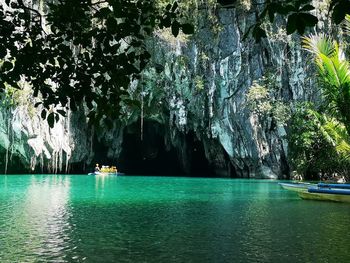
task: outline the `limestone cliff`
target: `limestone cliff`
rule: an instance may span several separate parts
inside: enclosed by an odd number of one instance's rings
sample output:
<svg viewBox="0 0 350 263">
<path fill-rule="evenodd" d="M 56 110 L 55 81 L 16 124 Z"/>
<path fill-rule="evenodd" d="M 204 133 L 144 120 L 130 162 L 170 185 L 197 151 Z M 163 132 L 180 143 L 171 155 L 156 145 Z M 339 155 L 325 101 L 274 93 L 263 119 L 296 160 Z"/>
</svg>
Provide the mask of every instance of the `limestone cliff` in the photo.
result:
<svg viewBox="0 0 350 263">
<path fill-rule="evenodd" d="M 14 91 L 10 94 L 6 93 L 2 96 L 2 104 L 0 108 L 0 151 L 1 157 L 0 161 L 2 169 L 0 173 L 5 173 L 9 172 L 13 173 L 34 172 L 65 173 L 72 169 L 71 164 L 85 162 L 89 160 L 89 140 L 87 139 L 88 131 L 83 129 L 86 124 L 86 119 L 84 115 L 82 120 L 77 119 L 78 113 L 69 113 L 66 118 L 62 118 L 55 124 L 54 128 L 50 128 L 47 122 L 42 120 L 40 115 L 41 109 L 34 107 L 35 102 L 28 87 L 20 91 Z"/>
<path fill-rule="evenodd" d="M 254 7 L 244 7 L 239 5 L 234 8 L 206 8 L 198 3 L 193 13 L 197 31 L 193 36 L 173 38 L 168 31 L 158 31 L 148 43 L 152 56 L 152 60 L 141 81 L 130 87 L 130 98 L 139 103 L 133 105 L 124 105 L 122 112 L 111 131 L 101 126 L 95 131 L 87 127 L 85 117 L 78 113 L 70 114 L 68 118 L 59 122 L 54 129 L 49 129 L 46 123 L 41 121 L 37 110 L 31 117 L 27 109 L 20 106 L 9 110 L 2 109 L 0 113 L 0 151 L 2 164 L 5 170 L 20 160 L 24 168 L 40 171 L 41 167 L 48 172 L 66 172 L 71 163 L 83 171 L 85 163 L 91 166 L 93 160 L 117 160 L 123 157 L 126 147 L 132 147 L 125 139 L 126 134 L 136 134 L 144 137 L 142 143 L 144 148 L 143 159 L 157 159 L 162 152 L 173 151 L 184 172 L 191 173 L 194 160 L 198 157 L 198 150 L 202 151 L 212 175 L 229 177 L 284 178 L 289 177 L 290 169 L 288 162 L 288 145 L 286 137 L 288 132 L 288 122 L 279 123 L 273 115 L 262 116 L 251 110 L 247 105 L 247 94 L 254 82 L 267 77 L 271 101 L 280 101 L 293 110 L 296 102 L 301 101 L 316 100 L 318 95 L 313 79 L 309 77 L 312 71 L 302 50 L 299 35 L 287 36 L 283 30 L 269 26 L 269 39 L 258 43 L 251 39 L 243 40 L 243 36 L 249 26 L 254 22 L 255 14 Z M 321 20 L 319 27 L 326 27 Z M 317 1 L 320 6 L 324 3 Z"/>
<path fill-rule="evenodd" d="M 318 93 L 314 86 L 315 78 L 309 78 L 313 75 L 305 53 L 302 51 L 300 37 L 296 35 L 289 36 L 280 28 L 269 27 L 269 39 L 256 43 L 251 38 L 243 42 L 243 36 L 249 26 L 254 20 L 255 13 L 253 9 L 244 10 L 240 7 L 229 9 L 221 8 L 210 10 L 199 8 L 195 14 L 197 21 L 196 34 L 188 38 L 181 36 L 176 39 L 167 32 L 158 32 L 149 45 L 152 51 L 154 66 L 144 76 L 146 91 L 144 99 L 156 96 L 157 87 L 163 87 L 164 94 L 158 96 L 164 100 L 161 105 L 155 106 L 164 108 L 165 122 L 163 116 L 157 119 L 168 128 L 165 137 L 168 144 L 176 149 L 180 160 L 185 170 L 190 171 L 192 150 L 185 135 L 191 133 L 195 134 L 195 139 L 202 143 L 205 155 L 216 175 L 235 177 L 276 178 L 285 178 L 289 176 L 288 151 L 287 135 L 288 131 L 288 122 L 280 123 L 272 116 L 260 116 L 247 107 L 247 94 L 253 83 L 267 77 L 272 101 L 279 101 L 293 110 L 297 101 L 317 101 Z M 324 7 L 321 1 L 319 14 L 320 20 L 319 27 L 325 28 L 322 18 Z M 156 73 L 157 69 L 161 69 L 163 73 Z"/>
</svg>

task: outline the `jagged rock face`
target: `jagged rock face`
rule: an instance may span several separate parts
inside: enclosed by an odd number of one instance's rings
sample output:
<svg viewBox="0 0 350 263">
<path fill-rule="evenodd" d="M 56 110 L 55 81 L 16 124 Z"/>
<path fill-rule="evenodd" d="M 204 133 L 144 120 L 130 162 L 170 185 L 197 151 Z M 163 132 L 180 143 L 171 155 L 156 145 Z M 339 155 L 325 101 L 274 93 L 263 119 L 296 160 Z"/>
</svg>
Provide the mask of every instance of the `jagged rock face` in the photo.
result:
<svg viewBox="0 0 350 263">
<path fill-rule="evenodd" d="M 175 151 L 183 171 L 192 174 L 195 160 L 203 160 L 199 157 L 198 150 L 206 158 L 211 175 L 227 177 L 284 178 L 289 177 L 288 146 L 286 138 L 289 126 L 277 124 L 271 117 L 262 118 L 247 107 L 246 95 L 253 82 L 268 74 L 273 75 L 274 83 L 273 99 L 288 102 L 292 109 L 297 101 L 316 100 L 318 95 L 315 91 L 313 81 L 307 78 L 309 67 L 300 45 L 300 38 L 296 36 L 288 36 L 277 28 L 271 28 L 269 39 L 257 44 L 252 40 L 243 41 L 243 36 L 247 29 L 254 21 L 254 12 L 247 12 L 239 8 L 218 9 L 209 14 L 206 10 L 197 11 L 197 33 L 187 39 L 181 37 L 174 39 L 167 33 L 158 31 L 149 43 L 152 59 L 151 67 L 144 73 L 142 96 L 146 99 L 144 117 L 146 121 L 156 122 L 157 134 L 162 137 L 165 149 Z M 109 131 L 103 127 L 89 129 L 86 124 L 86 117 L 80 113 L 71 114 L 69 118 L 61 121 L 52 130 L 37 116 L 29 116 L 27 110 L 18 108 L 10 111 L 0 110 L 0 154 L 6 167 L 13 160 L 13 171 L 19 159 L 25 169 L 40 171 L 41 167 L 46 167 L 48 172 L 65 172 L 70 166 L 86 164 L 91 164 L 92 160 L 116 160 L 123 155 L 123 147 L 131 147 L 123 139 L 128 130 L 138 119 L 140 114 L 133 115 L 122 122 L 117 120 L 113 129 Z M 165 153 L 150 144 L 144 152 Z M 152 130 L 152 124 L 145 132 L 144 139 Z"/>
<path fill-rule="evenodd" d="M 49 128 L 48 123 L 42 120 L 38 113 L 39 111 L 28 104 L 15 107 L 5 108 L 1 108 L 0 113 L 0 149 L 2 173 L 44 172 L 55 173 L 67 173 L 70 169 L 72 164 L 89 161 L 89 157 L 88 132 L 83 128 L 87 118 L 83 118 L 83 123 L 78 122 L 76 118 L 71 119 L 71 114 L 66 118 L 59 121 L 55 124 L 54 128 Z M 30 111 L 28 105 L 33 108 Z M 73 122 L 75 127 L 70 126 Z"/>
<path fill-rule="evenodd" d="M 254 19 L 239 9 L 218 9 L 217 16 L 219 29 L 214 34 L 207 12 L 200 13 L 197 33 L 188 40 L 174 39 L 170 41 L 168 36 L 160 32 L 150 45 L 153 50 L 154 62 L 163 66 L 165 70 L 160 75 L 154 74 L 153 78 L 161 79 L 156 85 L 163 85 L 166 93 L 165 97 L 167 108 L 170 113 L 168 140 L 172 146 L 178 149 L 179 157 L 185 168 L 190 166 L 186 142 L 178 134 L 194 133 L 203 144 L 206 156 L 217 175 L 235 177 L 272 178 L 285 178 L 289 176 L 290 169 L 288 163 L 288 144 L 286 138 L 288 129 L 287 125 L 279 125 L 270 118 L 262 118 L 247 108 L 246 95 L 254 80 L 258 80 L 267 74 L 272 74 L 275 81 L 274 86 L 278 88 L 272 92 L 273 99 L 284 101 L 293 108 L 296 102 L 314 100 L 318 97 L 313 86 L 314 82 L 307 78 L 308 72 L 306 57 L 302 51 L 300 38 L 296 36 L 288 36 L 277 29 L 271 28 L 270 39 L 257 44 L 253 40 L 243 41 L 243 34 Z M 152 74 L 151 70 L 147 73 Z"/>
</svg>

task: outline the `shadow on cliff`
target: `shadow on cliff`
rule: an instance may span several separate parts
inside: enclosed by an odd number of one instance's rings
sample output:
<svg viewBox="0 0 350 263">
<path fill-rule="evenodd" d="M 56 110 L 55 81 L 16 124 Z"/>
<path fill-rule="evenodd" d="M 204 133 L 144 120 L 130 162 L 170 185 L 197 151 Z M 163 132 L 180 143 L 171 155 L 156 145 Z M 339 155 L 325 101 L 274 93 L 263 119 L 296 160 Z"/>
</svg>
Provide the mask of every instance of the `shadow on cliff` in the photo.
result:
<svg viewBox="0 0 350 263">
<path fill-rule="evenodd" d="M 195 140 L 192 133 L 183 136 L 179 140 L 181 147 L 173 147 L 169 141 L 164 126 L 154 121 L 145 121 L 143 129 L 142 140 L 141 138 L 140 123 L 138 122 L 131 125 L 126 128 L 124 134 L 121 156 L 118 162 L 118 166 L 121 171 L 125 171 L 127 174 L 140 175 L 156 175 L 177 176 L 181 175 L 188 176 L 198 176 L 202 177 L 213 176 L 210 166 L 205 156 L 204 150 L 201 142 Z"/>
<path fill-rule="evenodd" d="M 8 152 L 3 148 L 0 147 L 0 156 L 4 158 L 1 158 L 0 161 L 0 165 L 1 171 L 0 169 L 0 174 L 22 174 L 24 170 L 25 171 L 27 170 L 25 166 L 26 165 L 23 165 L 22 161 L 18 156 L 10 154 L 12 153 L 8 151 Z"/>
</svg>

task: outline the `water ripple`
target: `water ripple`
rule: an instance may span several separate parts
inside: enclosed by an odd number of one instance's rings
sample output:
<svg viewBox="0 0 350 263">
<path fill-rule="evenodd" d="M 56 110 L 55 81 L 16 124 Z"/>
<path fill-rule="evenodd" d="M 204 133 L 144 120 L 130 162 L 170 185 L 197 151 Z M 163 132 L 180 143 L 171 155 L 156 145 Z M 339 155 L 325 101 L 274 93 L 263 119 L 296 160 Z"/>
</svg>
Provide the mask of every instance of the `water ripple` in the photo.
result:
<svg viewBox="0 0 350 263">
<path fill-rule="evenodd" d="M 349 262 L 350 258 L 348 247 L 350 237 L 343 234 L 350 222 L 350 211 L 347 205 L 322 202 L 308 202 L 301 200 L 296 196 L 279 188 L 277 184 L 269 181 L 169 178 L 121 177 L 99 178 L 84 176 L 40 176 L 14 176 L 0 177 L 0 262 L 252 262 Z M 331 246 L 333 254 L 328 253 Z"/>
</svg>

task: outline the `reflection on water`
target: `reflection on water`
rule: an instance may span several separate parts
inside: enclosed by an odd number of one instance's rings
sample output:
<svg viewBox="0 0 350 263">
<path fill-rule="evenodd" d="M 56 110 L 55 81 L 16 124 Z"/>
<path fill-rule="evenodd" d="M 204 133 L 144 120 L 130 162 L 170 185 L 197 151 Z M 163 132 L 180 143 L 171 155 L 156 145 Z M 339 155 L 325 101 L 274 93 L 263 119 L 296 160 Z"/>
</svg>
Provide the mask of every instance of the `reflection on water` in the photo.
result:
<svg viewBox="0 0 350 263">
<path fill-rule="evenodd" d="M 350 237 L 346 234 L 350 221 L 350 210 L 348 204 L 306 201 L 301 200 L 293 193 L 283 190 L 274 181 L 171 178 L 154 177 L 76 176 L 0 176 L 0 262 L 178 262 L 350 262 L 348 247 Z"/>
<path fill-rule="evenodd" d="M 2 199 L 8 207 L 0 207 L 5 209 L 6 213 L 1 218 L 1 238 L 6 237 L 1 244 L 0 258 L 5 261 L 10 260 L 27 261 L 34 260 L 42 256 L 48 259 L 53 258 L 59 260 L 63 260 L 61 251 L 68 249 L 66 241 L 69 240 L 68 234 L 71 228 L 68 222 L 69 214 L 68 202 L 69 200 L 69 177 L 61 176 L 41 177 L 31 176 L 29 180 L 30 183 L 19 192 L 16 186 L 21 187 L 22 180 L 18 177 L 15 187 L 8 187 L 8 181 L 12 180 L 11 176 L 6 176 L 5 180 L 5 187 L 2 193 Z M 3 197 L 4 193 L 12 201 L 10 202 Z"/>
</svg>

